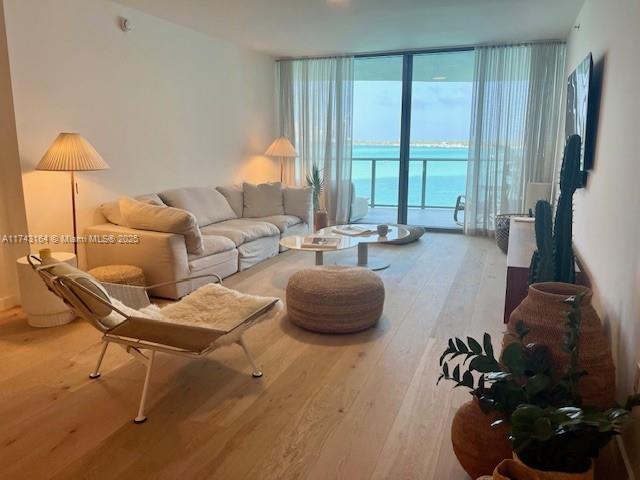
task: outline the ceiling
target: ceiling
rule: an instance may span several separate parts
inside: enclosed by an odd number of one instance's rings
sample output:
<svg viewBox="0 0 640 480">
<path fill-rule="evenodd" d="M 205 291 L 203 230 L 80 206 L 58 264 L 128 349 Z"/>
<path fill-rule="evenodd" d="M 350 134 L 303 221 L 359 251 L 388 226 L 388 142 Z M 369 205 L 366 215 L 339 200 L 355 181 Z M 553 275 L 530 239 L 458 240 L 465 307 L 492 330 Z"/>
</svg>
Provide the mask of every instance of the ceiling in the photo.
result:
<svg viewBox="0 0 640 480">
<path fill-rule="evenodd" d="M 488 43 L 519 42 L 535 40 L 564 39 L 572 26 L 584 0 L 115 0 L 119 3 L 207 34 L 228 40 L 277 57 L 313 56 L 469 45 Z"/>
</svg>

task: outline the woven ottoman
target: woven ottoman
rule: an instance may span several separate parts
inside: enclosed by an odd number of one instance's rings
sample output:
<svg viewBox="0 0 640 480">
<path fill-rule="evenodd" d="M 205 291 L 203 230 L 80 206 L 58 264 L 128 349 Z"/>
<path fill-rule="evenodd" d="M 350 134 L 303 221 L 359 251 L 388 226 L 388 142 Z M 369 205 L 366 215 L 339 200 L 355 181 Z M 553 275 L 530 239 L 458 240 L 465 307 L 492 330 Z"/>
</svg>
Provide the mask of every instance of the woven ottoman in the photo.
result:
<svg viewBox="0 0 640 480">
<path fill-rule="evenodd" d="M 368 269 L 359 267 L 339 266 L 324 266 L 299 271 L 290 278 L 286 291 L 286 301 L 288 317 L 293 324 L 308 330 L 324 333 L 351 333 L 367 329 L 376 324 L 382 314 L 385 294 L 384 285 L 380 277 Z"/>
<path fill-rule="evenodd" d="M 146 282 L 144 274 L 142 269 L 138 267 L 130 265 L 110 265 L 93 268 L 87 272 L 101 282 L 137 286 L 145 286 Z"/>
</svg>

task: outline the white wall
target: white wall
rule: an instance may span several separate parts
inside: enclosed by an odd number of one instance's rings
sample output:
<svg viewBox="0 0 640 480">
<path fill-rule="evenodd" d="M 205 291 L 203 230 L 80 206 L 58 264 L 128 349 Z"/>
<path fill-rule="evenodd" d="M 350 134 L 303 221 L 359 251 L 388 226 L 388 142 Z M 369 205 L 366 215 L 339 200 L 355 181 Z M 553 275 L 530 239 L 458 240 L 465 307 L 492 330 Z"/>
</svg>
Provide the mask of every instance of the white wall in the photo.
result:
<svg viewBox="0 0 640 480">
<path fill-rule="evenodd" d="M 34 171 L 34 166 L 60 131 L 77 131 L 89 140 L 112 168 L 108 171 L 78 173 L 78 229 L 103 221 L 95 207 L 122 194 L 139 194 L 178 186 L 219 184 L 244 179 L 256 181 L 278 179 L 279 171 L 272 161 L 260 156 L 275 135 L 274 59 L 105 0 L 4 0 L 18 139 L 29 228 L 31 234 L 69 233 L 71 229 L 70 187 L 68 173 Z M 123 33 L 118 24 L 120 15 L 130 18 L 134 31 Z M 73 250 L 70 246 L 55 248 Z"/>
<path fill-rule="evenodd" d="M 0 238 L 13 234 L 25 234 L 27 230 L 22 188 L 14 114 L 4 22 L 4 10 L 0 1 Z M 15 260 L 26 253 L 27 249 L 26 245 L 5 243 L 0 240 L 0 311 L 15 305 L 18 301 L 18 295 Z"/>
<path fill-rule="evenodd" d="M 594 282 L 598 309 L 611 333 L 618 374 L 618 392 L 621 397 L 630 393 L 635 373 L 635 363 L 639 358 L 640 346 L 640 130 L 638 117 L 640 110 L 640 7 L 637 0 L 586 0 L 575 23 L 580 25 L 580 29 L 571 31 L 567 45 L 567 75 L 591 51 L 597 68 L 603 71 L 603 79 L 594 169 L 591 173 L 587 187 L 577 192 L 574 199 L 575 207 L 574 241 Z"/>
</svg>

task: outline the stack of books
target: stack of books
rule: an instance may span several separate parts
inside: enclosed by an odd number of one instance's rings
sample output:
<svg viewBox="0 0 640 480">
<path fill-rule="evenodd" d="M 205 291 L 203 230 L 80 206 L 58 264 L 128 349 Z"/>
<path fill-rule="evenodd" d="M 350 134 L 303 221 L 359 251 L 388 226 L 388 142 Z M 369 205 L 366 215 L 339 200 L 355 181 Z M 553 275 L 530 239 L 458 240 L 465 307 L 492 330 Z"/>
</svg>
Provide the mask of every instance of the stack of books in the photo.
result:
<svg viewBox="0 0 640 480">
<path fill-rule="evenodd" d="M 353 225 L 347 225 L 345 226 L 333 228 L 333 232 L 338 234 L 350 236 L 360 236 L 369 235 L 375 232 L 375 230 L 369 228 Z"/>
<path fill-rule="evenodd" d="M 302 248 L 317 249 L 335 249 L 339 246 L 340 242 L 340 237 L 324 236 L 317 236 L 312 236 L 304 237 L 302 244 Z"/>
</svg>

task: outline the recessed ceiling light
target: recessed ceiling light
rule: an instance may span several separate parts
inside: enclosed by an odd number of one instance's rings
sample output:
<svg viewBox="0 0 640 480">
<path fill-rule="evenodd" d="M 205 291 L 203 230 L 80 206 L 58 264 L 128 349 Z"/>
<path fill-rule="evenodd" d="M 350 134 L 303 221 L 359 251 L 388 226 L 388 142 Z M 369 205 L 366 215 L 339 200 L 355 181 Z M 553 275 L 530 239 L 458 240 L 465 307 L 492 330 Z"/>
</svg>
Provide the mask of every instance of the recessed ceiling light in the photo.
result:
<svg viewBox="0 0 640 480">
<path fill-rule="evenodd" d="M 438 81 L 446 80 L 446 76 L 435 76 L 431 78 L 433 79 L 431 80 Z"/>
</svg>

